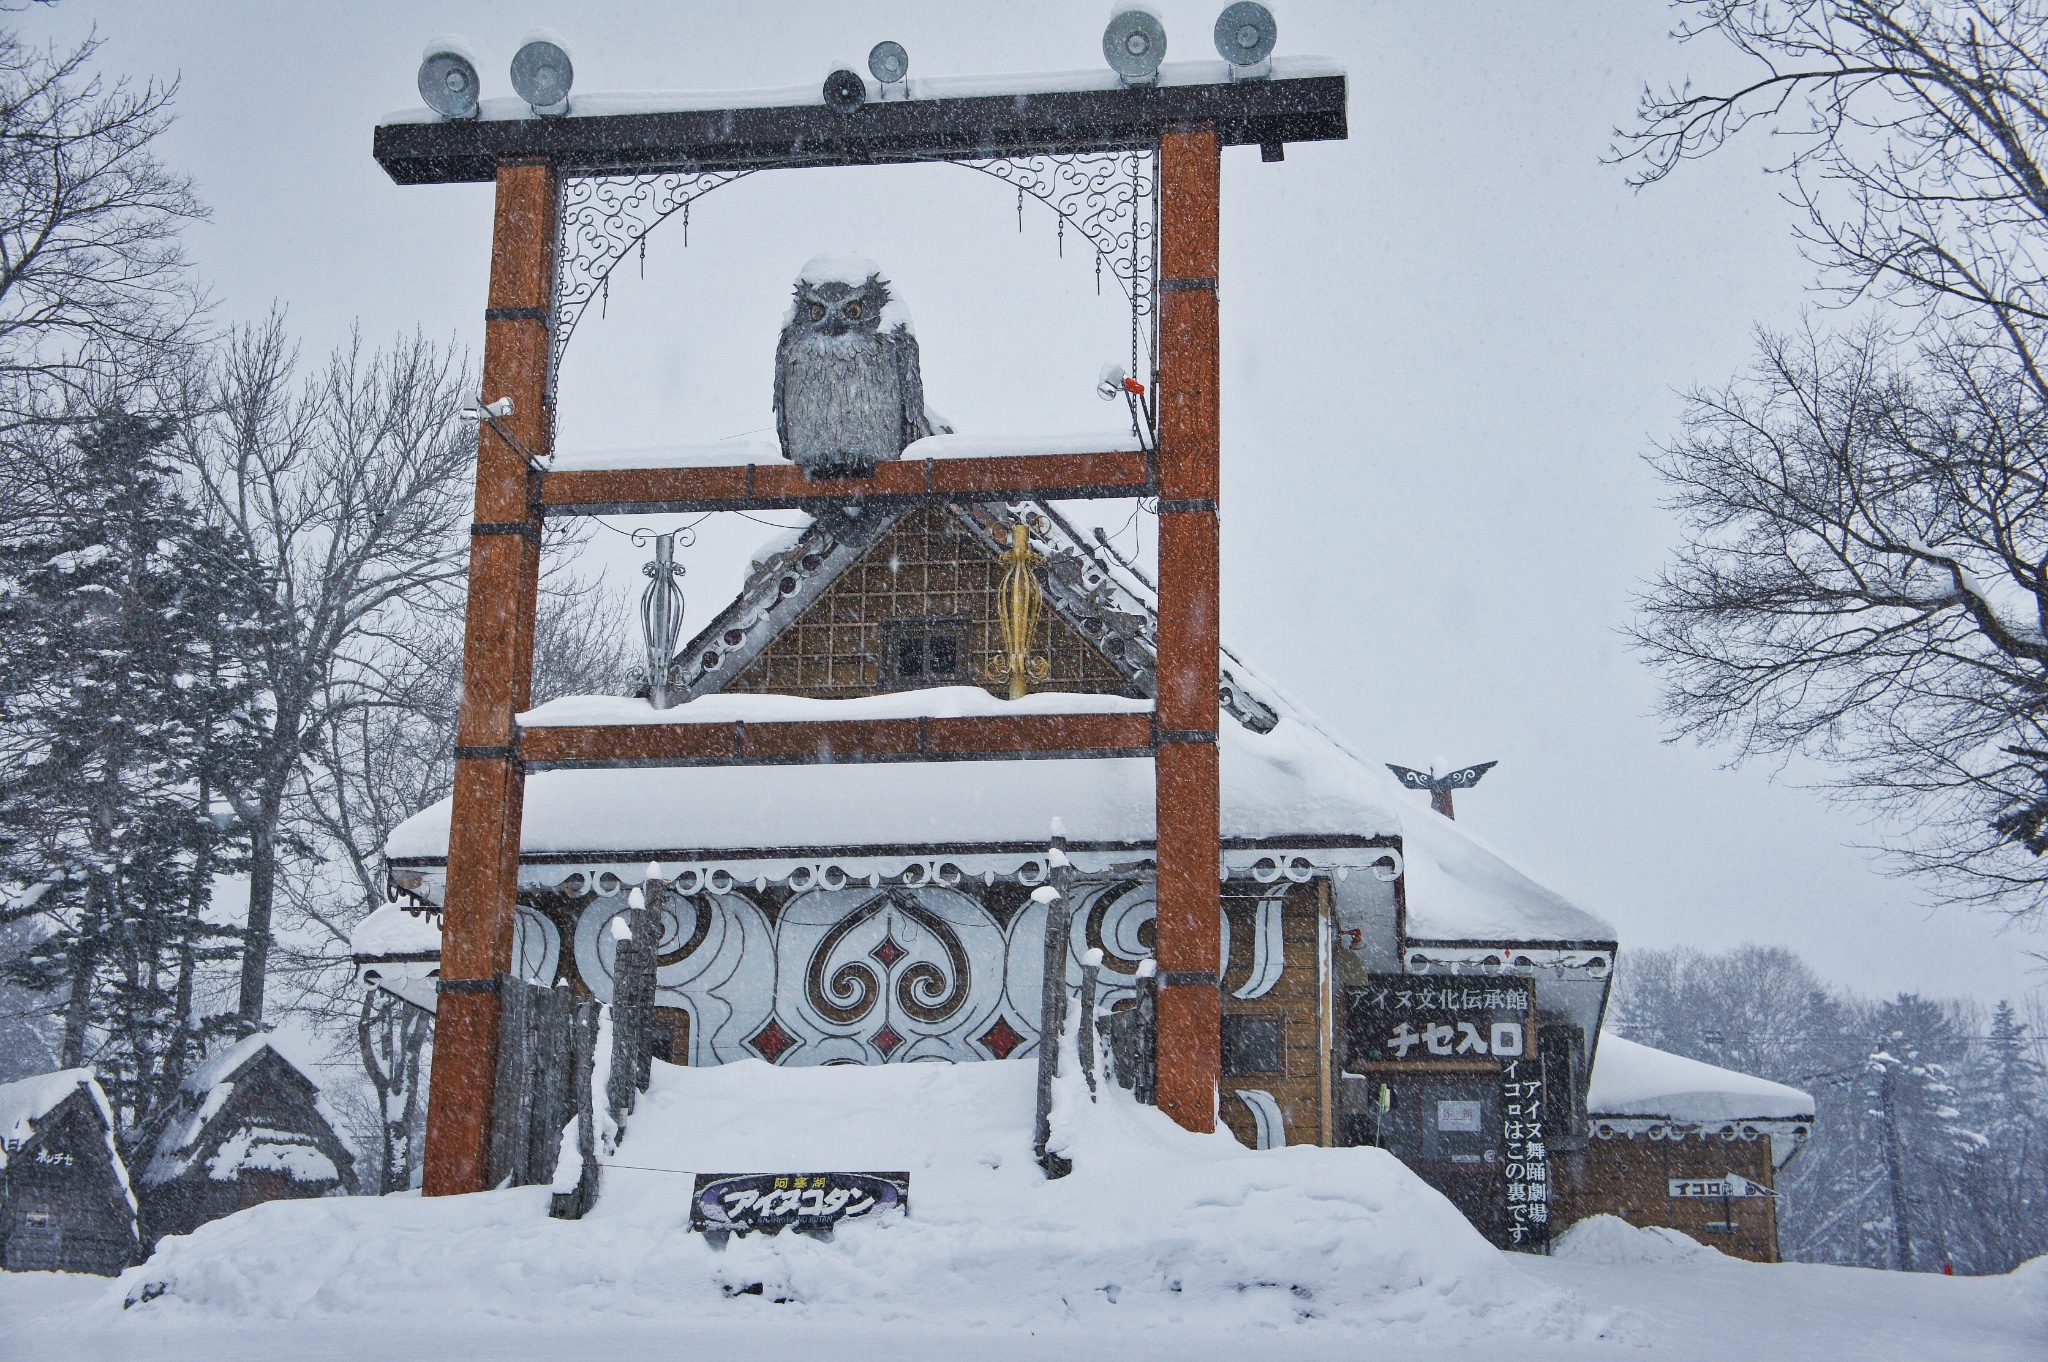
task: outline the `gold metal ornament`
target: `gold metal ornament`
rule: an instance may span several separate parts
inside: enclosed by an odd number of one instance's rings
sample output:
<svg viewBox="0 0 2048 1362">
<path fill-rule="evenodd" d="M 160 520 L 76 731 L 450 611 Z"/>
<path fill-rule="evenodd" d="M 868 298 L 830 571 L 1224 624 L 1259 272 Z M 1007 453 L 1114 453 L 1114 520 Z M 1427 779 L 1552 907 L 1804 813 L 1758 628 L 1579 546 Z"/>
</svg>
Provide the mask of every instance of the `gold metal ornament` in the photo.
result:
<svg viewBox="0 0 2048 1362">
<path fill-rule="evenodd" d="M 1050 663 L 1045 657 L 1032 655 L 1032 646 L 1045 600 L 1034 569 L 1043 559 L 1028 546 L 1028 531 L 1022 523 L 1011 526 L 1011 546 L 1002 559 L 1006 569 L 999 588 L 998 615 L 1004 650 L 991 654 L 986 673 L 991 681 L 1008 681 L 1012 701 L 1027 695 L 1030 681 L 1043 682 L 1049 677 Z"/>
</svg>

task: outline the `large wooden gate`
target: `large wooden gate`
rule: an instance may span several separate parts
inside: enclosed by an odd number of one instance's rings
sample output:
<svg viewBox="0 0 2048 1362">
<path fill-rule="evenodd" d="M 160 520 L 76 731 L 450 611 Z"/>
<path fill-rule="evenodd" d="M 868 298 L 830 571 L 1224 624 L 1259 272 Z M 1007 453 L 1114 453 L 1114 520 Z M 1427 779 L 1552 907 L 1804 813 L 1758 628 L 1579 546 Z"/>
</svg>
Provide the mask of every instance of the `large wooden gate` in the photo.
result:
<svg viewBox="0 0 2048 1362">
<path fill-rule="evenodd" d="M 801 106 L 380 125 L 375 155 L 399 184 L 493 181 L 497 188 L 482 397 L 512 408 L 484 425 L 480 439 L 438 1016 L 424 1181 L 430 1196 L 486 1187 L 504 986 L 513 952 L 525 756 L 543 757 L 514 721 L 529 703 L 542 519 L 544 515 L 766 509 L 820 501 L 885 502 L 1156 496 L 1160 518 L 1158 667 L 1155 710 L 1149 724 L 1110 723 L 1144 716 L 1017 716 L 959 733 L 960 751 L 1035 758 L 1116 753 L 1155 760 L 1157 787 L 1157 1105 L 1190 1130 L 1214 1129 L 1219 1084 L 1218 427 L 1218 224 L 1221 147 L 1254 143 L 1279 160 L 1286 142 L 1344 138 L 1346 83 L 1340 74 L 1073 91 L 1015 93 L 873 102 L 843 113 L 820 102 Z M 564 324 L 564 280 L 587 291 L 590 270 L 567 256 L 560 220 L 565 185 L 580 177 L 687 176 L 692 184 L 767 168 L 939 161 L 988 164 L 1115 152 L 1157 156 L 1157 248 L 1145 286 L 1156 307 L 1156 449 L 1139 454 L 1092 453 L 881 464 L 872 478 L 807 482 L 792 466 L 547 472 L 555 421 L 552 380 Z M 718 725 L 545 730 L 546 742 L 590 764 L 702 759 Z M 912 748 L 888 721 L 826 723 L 787 737 L 777 761 L 945 756 L 946 732 L 920 729 Z"/>
</svg>

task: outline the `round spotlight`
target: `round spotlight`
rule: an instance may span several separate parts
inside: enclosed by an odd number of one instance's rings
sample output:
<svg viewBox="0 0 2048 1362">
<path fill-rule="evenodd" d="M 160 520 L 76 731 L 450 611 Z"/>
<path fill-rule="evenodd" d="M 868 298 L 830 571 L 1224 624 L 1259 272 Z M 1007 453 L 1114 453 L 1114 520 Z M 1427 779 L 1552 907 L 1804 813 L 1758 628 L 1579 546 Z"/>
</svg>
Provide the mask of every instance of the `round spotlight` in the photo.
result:
<svg viewBox="0 0 2048 1362">
<path fill-rule="evenodd" d="M 903 46 L 893 41 L 886 40 L 875 45 L 868 57 L 868 69 L 877 81 L 886 84 L 899 82 L 907 78 L 908 56 Z"/>
<path fill-rule="evenodd" d="M 473 54 L 461 38 L 450 35 L 434 39 L 425 48 L 418 74 L 418 88 L 423 101 L 435 112 L 449 119 L 472 119 L 478 117 L 480 85 Z"/>
<path fill-rule="evenodd" d="M 843 114 L 849 114 L 861 108 L 866 98 L 866 84 L 857 74 L 849 70 L 841 69 L 833 72 L 825 80 L 823 88 L 823 99 L 828 106 Z"/>
<path fill-rule="evenodd" d="M 1106 62 L 1126 83 L 1153 81 L 1167 50 L 1167 36 L 1159 17 L 1146 9 L 1126 9 L 1114 15 L 1104 32 L 1103 49 Z"/>
<path fill-rule="evenodd" d="M 538 113 L 566 113 L 566 105 L 574 74 L 572 61 L 563 39 L 551 30 L 535 29 L 526 36 L 511 62 L 511 80 L 516 92 Z"/>
<path fill-rule="evenodd" d="M 1218 17 L 1214 31 L 1214 42 L 1219 55 L 1234 66 L 1247 67 L 1258 65 L 1270 56 L 1277 42 L 1277 23 L 1266 5 L 1247 0 L 1227 6 Z"/>
</svg>

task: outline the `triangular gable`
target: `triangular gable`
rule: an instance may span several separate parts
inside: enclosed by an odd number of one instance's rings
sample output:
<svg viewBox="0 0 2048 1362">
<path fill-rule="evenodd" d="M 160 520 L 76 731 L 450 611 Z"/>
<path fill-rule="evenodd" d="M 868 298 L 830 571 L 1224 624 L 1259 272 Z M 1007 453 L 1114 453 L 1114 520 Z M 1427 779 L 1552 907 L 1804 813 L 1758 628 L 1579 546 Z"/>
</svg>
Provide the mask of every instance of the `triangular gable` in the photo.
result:
<svg viewBox="0 0 2048 1362">
<path fill-rule="evenodd" d="M 1008 529 L 1022 515 L 1045 562 L 1041 573 L 1049 609 L 1040 629 L 1040 652 L 1052 665 L 1042 689 L 1151 698 L 1154 693 L 1157 615 L 1152 585 L 1100 545 L 1089 544 L 1054 510 L 1031 502 L 1012 505 L 946 505 L 882 512 L 878 530 L 842 534 L 822 520 L 771 545 L 758 556 L 739 596 L 684 648 L 671 676 L 671 690 L 687 699 L 718 692 L 762 692 L 846 699 L 891 687 L 881 674 L 909 620 L 958 620 L 968 675 L 923 684 L 979 684 L 1001 693 L 983 669 L 995 642 L 995 596 Z M 1277 720 L 1276 706 L 1255 692 L 1226 657 L 1220 696 L 1224 711 L 1255 732 L 1269 732 Z"/>
</svg>

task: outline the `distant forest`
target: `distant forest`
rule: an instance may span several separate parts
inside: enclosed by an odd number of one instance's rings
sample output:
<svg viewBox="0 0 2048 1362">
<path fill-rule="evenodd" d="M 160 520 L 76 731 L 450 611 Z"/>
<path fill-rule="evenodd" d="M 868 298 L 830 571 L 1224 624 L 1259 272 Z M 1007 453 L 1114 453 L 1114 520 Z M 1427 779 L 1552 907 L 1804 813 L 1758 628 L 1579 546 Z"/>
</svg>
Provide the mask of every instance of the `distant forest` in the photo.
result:
<svg viewBox="0 0 2048 1362">
<path fill-rule="evenodd" d="M 1781 1250 L 1788 1260 L 1964 1274 L 2002 1273 L 2048 1250 L 2048 1100 L 2039 994 L 2028 1009 L 1903 993 L 1888 1000 L 1868 1000 L 1827 987 L 1797 955 L 1782 948 L 1747 946 L 1717 955 L 1686 948 L 1622 950 L 1606 1029 L 1663 1050 L 1781 1082 L 1813 1094 L 1817 1109 L 1814 1135 L 1778 1178 Z"/>
</svg>

